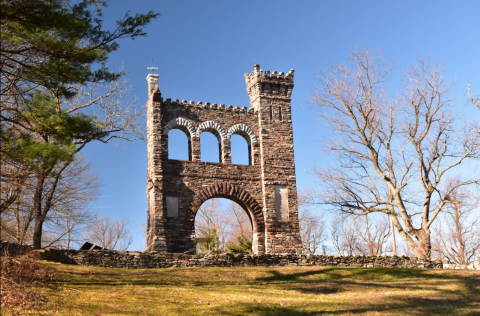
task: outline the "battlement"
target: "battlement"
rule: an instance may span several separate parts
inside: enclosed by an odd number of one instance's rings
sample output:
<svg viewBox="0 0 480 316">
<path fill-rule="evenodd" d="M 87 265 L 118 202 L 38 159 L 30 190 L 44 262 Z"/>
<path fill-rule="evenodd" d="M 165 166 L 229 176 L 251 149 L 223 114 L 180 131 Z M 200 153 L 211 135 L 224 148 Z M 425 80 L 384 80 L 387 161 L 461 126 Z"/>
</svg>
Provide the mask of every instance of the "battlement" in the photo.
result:
<svg viewBox="0 0 480 316">
<path fill-rule="evenodd" d="M 221 110 L 252 114 L 255 113 L 255 109 L 251 108 L 237 106 L 221 104 L 207 102 L 199 101 L 197 102 L 193 101 L 187 102 L 187 100 L 183 100 L 167 98 L 163 103 L 170 106 L 177 107 L 191 107 L 208 109 Z"/>
<path fill-rule="evenodd" d="M 293 82 L 294 78 L 294 69 L 290 69 L 288 73 L 273 71 L 268 70 L 264 71 L 261 69 L 259 64 L 254 64 L 254 71 L 250 74 L 245 74 L 246 88 L 251 102 L 253 102 L 259 97 L 264 97 L 282 99 L 290 99 L 294 84 Z"/>
<path fill-rule="evenodd" d="M 168 105 L 180 107 L 192 107 L 210 109 L 214 109 L 245 113 L 251 114 L 256 113 L 255 109 L 251 108 L 250 109 L 245 106 L 241 107 L 237 105 L 237 106 L 221 104 L 199 101 L 197 102 L 193 101 L 187 102 L 187 100 L 183 100 L 166 98 L 164 102 L 158 86 L 158 82 L 159 74 L 149 74 L 146 79 L 148 83 L 149 97 L 153 102 L 163 103 Z"/>
</svg>

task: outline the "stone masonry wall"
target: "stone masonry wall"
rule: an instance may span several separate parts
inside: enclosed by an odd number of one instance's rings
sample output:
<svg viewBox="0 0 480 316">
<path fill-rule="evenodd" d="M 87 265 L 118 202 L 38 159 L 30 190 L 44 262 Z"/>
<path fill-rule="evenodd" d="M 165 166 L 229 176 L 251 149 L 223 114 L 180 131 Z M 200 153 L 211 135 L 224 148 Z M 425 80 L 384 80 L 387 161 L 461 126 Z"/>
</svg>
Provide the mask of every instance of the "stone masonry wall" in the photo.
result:
<svg viewBox="0 0 480 316">
<path fill-rule="evenodd" d="M 248 255 L 242 254 L 198 254 L 194 255 L 178 253 L 138 252 L 121 252 L 101 250 L 86 251 L 62 250 L 41 250 L 41 256 L 46 260 L 58 261 L 63 263 L 90 266 L 96 266 L 114 268 L 160 268 L 183 267 L 198 267 L 221 266 L 225 267 L 240 266 L 327 266 L 350 267 L 363 267 L 367 268 L 376 267 L 418 268 L 439 269 L 443 268 L 442 262 L 438 260 L 423 260 L 412 257 L 382 256 L 331 256 L 313 255 L 279 254 Z M 448 265 L 449 269 L 460 268 L 452 265 Z M 475 266 L 462 268 L 476 269 Z"/>
<path fill-rule="evenodd" d="M 25 245 L 20 245 L 16 243 L 5 242 L 1 241 L 3 242 L 0 242 L 0 256 L 15 256 L 22 255 L 31 251 L 33 247 Z"/>
<path fill-rule="evenodd" d="M 291 245 L 296 251 L 291 252 L 301 253 L 301 248 L 299 234 L 298 209 L 294 154 L 292 117 L 291 108 L 291 96 L 293 89 L 294 70 L 292 68 L 287 74 L 261 70 L 259 65 L 254 65 L 253 72 L 244 76 L 252 108 L 258 111 L 259 131 L 259 139 L 261 144 L 263 199 L 267 229 L 266 234 L 266 253 L 285 253 L 285 244 Z M 288 212 L 286 218 L 279 219 L 275 211 L 276 198 L 275 191 L 275 186 L 284 186 L 288 192 Z"/>
<path fill-rule="evenodd" d="M 149 94 L 149 100 L 147 104 L 148 164 L 147 188 L 148 214 L 147 251 L 182 252 L 195 250 L 194 227 L 195 215 L 202 203 L 211 198 L 227 198 L 239 204 L 246 212 L 252 222 L 253 232 L 252 250 L 255 254 L 272 253 L 298 253 L 302 250 L 299 233 L 291 108 L 291 95 L 293 87 L 293 69 L 287 74 L 260 70 L 259 65 L 255 65 L 253 73 L 245 75 L 251 108 L 227 106 L 220 104 L 163 98 L 158 85 L 158 75 L 151 74 L 147 77 Z M 181 129 L 188 137 L 189 161 L 168 159 L 168 136 L 171 129 Z M 200 135 L 203 131 L 211 132 L 217 137 L 219 146 L 219 163 L 201 162 Z M 231 163 L 230 137 L 235 134 L 243 136 L 249 146 L 249 165 L 235 165 Z M 280 214 L 276 209 L 276 203 L 284 206 L 285 218 L 279 218 Z M 283 189 L 284 196 L 277 193 Z"/>
</svg>

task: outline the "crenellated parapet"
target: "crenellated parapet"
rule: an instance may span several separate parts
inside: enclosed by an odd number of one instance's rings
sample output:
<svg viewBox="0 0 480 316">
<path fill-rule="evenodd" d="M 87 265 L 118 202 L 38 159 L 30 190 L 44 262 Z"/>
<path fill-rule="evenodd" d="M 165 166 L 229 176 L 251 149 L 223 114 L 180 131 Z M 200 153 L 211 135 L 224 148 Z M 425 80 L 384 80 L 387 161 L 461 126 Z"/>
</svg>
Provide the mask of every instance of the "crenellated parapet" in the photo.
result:
<svg viewBox="0 0 480 316">
<path fill-rule="evenodd" d="M 265 97 L 269 98 L 290 100 L 292 91 L 294 86 L 294 70 L 292 69 L 287 73 L 274 71 L 270 73 L 270 70 L 263 71 L 258 64 L 255 64 L 253 73 L 245 74 L 246 86 L 247 92 L 250 98 L 252 105 L 258 97 Z"/>
<path fill-rule="evenodd" d="M 223 110 L 233 112 L 238 112 L 251 114 L 255 114 L 255 109 L 244 106 L 243 107 L 230 105 L 221 104 L 199 101 L 197 102 L 192 100 L 192 101 L 187 102 L 187 100 L 183 100 L 167 98 L 163 103 L 167 106 L 188 108 L 190 107 L 198 109 L 202 109 Z"/>
</svg>

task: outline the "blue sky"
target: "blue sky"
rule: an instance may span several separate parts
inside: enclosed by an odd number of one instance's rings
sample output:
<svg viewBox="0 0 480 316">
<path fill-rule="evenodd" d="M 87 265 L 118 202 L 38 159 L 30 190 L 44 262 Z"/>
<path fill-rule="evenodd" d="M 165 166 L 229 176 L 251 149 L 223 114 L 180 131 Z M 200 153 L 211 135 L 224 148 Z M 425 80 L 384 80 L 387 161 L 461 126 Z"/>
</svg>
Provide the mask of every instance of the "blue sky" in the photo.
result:
<svg viewBox="0 0 480 316">
<path fill-rule="evenodd" d="M 252 71 L 254 62 L 259 63 L 264 70 L 288 71 L 295 68 L 295 86 L 292 97 L 292 103 L 297 185 L 300 190 L 315 187 L 314 178 L 309 172 L 313 165 L 327 166 L 330 160 L 320 149 L 318 141 L 329 135 L 322 122 L 316 118 L 316 110 L 306 108 L 307 96 L 316 83 L 315 77 L 319 68 L 347 61 L 350 51 L 356 47 L 369 47 L 382 50 L 384 58 L 398 63 L 398 73 L 421 58 L 429 56 L 446 63 L 446 76 L 457 81 L 457 94 L 466 93 L 469 81 L 475 94 L 480 94 L 480 1 L 256 1 L 117 1 L 104 8 L 104 26 L 111 29 L 116 21 L 127 11 L 142 13 L 151 10 L 160 11 L 162 16 L 146 27 L 147 36 L 135 40 L 125 39 L 119 41 L 120 49 L 111 54 L 108 65 L 112 70 L 125 64 L 126 78 L 132 86 L 131 99 L 136 96 L 141 104 L 145 104 L 147 96 L 147 76 L 152 57 L 160 75 L 159 86 L 164 98 L 181 99 L 246 106 L 250 106 L 243 75 Z M 114 144 L 90 144 L 85 151 L 93 166 L 93 171 L 100 173 L 102 180 L 101 197 L 90 206 L 101 215 L 119 219 L 124 215 L 129 215 L 134 242 L 130 249 L 141 249 L 145 243 L 140 224 L 146 219 L 146 145 L 140 141 L 121 145 Z M 458 101 L 459 110 L 478 117 L 478 110 L 467 109 L 465 99 Z"/>
</svg>

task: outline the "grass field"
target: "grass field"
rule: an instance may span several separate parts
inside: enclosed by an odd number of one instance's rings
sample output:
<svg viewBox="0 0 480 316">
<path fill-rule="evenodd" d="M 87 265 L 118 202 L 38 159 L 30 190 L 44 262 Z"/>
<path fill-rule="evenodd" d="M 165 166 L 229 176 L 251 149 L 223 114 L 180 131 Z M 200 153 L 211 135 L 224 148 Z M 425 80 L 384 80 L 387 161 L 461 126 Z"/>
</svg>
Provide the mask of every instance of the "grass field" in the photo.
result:
<svg viewBox="0 0 480 316">
<path fill-rule="evenodd" d="M 62 278 L 57 282 L 38 288 L 47 301 L 38 309 L 20 313 L 32 315 L 480 315 L 480 271 L 456 271 L 382 268 L 287 267 L 183 268 L 136 270 L 86 267 L 46 263 L 62 272 Z M 2 315 L 8 315 L 8 311 L 2 311 Z"/>
</svg>

